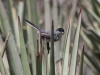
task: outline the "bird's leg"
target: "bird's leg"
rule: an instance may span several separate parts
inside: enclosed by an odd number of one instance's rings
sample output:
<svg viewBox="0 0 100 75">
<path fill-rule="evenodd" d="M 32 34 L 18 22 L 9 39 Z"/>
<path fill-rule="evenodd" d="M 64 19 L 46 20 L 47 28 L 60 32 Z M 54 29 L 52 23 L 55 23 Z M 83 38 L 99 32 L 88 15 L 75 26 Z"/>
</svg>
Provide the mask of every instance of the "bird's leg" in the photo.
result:
<svg viewBox="0 0 100 75">
<path fill-rule="evenodd" d="M 49 48 L 49 42 L 47 42 L 47 49 L 49 55 L 50 46 Z"/>
</svg>

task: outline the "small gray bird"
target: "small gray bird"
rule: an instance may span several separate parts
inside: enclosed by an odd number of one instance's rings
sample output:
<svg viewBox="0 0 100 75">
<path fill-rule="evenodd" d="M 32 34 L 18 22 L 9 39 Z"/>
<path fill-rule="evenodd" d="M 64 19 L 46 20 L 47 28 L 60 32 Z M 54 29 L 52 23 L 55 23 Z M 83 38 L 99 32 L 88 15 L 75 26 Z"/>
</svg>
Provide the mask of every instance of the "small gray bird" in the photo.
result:
<svg viewBox="0 0 100 75">
<path fill-rule="evenodd" d="M 45 31 L 46 30 L 42 30 L 36 26 L 36 25 L 29 21 L 25 19 L 26 22 L 28 23 L 38 31 L 42 32 L 41 33 L 41 37 L 42 39 L 46 38 L 47 46 L 48 51 L 50 48 L 49 47 L 49 43 L 51 39 L 51 30 Z M 64 33 L 64 29 L 62 28 L 56 28 L 58 29 L 54 30 L 54 42 L 58 41 L 62 36 Z M 48 52 L 49 54 L 49 51 Z"/>
</svg>

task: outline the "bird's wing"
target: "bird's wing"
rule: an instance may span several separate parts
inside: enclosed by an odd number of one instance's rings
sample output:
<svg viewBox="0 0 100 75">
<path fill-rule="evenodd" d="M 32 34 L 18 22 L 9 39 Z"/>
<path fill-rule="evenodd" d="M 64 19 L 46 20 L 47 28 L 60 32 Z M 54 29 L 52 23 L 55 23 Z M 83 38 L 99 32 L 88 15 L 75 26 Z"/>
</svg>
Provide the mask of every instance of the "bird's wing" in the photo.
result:
<svg viewBox="0 0 100 75">
<path fill-rule="evenodd" d="M 47 37 L 51 37 L 50 36 L 49 34 L 44 32 L 44 34 L 42 31 L 41 36 Z"/>
<path fill-rule="evenodd" d="M 42 30 L 41 35 L 41 36 L 50 37 L 51 37 L 51 30 L 47 30 L 49 31 L 45 31 L 43 32 Z M 54 32 L 55 37 L 57 35 L 55 29 Z"/>
<path fill-rule="evenodd" d="M 36 25 L 29 21 L 25 19 L 24 20 L 37 30 L 40 31 L 41 31 Z"/>
</svg>

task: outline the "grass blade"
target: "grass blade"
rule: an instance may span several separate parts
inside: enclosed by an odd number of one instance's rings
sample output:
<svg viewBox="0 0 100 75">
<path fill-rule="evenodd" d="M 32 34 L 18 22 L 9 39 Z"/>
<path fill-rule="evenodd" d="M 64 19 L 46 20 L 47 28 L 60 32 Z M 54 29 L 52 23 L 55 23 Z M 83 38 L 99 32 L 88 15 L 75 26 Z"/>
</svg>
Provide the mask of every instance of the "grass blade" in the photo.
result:
<svg viewBox="0 0 100 75">
<path fill-rule="evenodd" d="M 70 22 L 69 20 L 69 24 L 67 36 L 68 37 L 67 40 L 65 53 L 64 59 L 63 68 L 62 75 L 67 75 L 68 73 L 68 60 L 69 56 L 70 44 L 70 40 L 71 30 L 70 26 Z"/>
<path fill-rule="evenodd" d="M 36 34 L 36 30 L 30 26 L 27 26 L 27 30 L 29 45 L 28 50 L 30 51 L 32 63 L 32 69 L 33 75 L 37 75 L 37 70 L 38 66 L 37 68 L 36 55 L 36 41 L 37 39 Z M 26 1 L 27 5 L 27 10 L 29 11 L 28 14 L 28 20 L 29 20 L 35 24 L 35 25 L 38 25 L 37 13 L 36 0 L 26 0 L 27 2 Z M 39 26 L 37 26 L 37 27 L 38 27 Z"/>
<path fill-rule="evenodd" d="M 45 8 L 44 6 L 45 18 L 45 30 L 50 30 L 51 22 L 51 10 L 50 12 L 51 8 L 50 10 L 50 4 L 49 0 L 44 0 Z"/>
<path fill-rule="evenodd" d="M 83 47 L 81 54 L 80 61 L 79 74 L 77 75 L 82 75 L 83 73 L 83 67 L 84 55 L 84 44 Z"/>
<path fill-rule="evenodd" d="M 95 74 L 95 75 L 99 75 L 100 73 L 100 69 L 98 65 L 97 66 L 97 62 L 96 64 L 95 61 L 92 57 L 91 59 L 91 55 L 90 57 L 87 53 L 84 53 L 84 60 L 91 69 Z M 79 49 L 78 54 L 81 55 L 81 50 L 80 51 Z"/>
<path fill-rule="evenodd" d="M 22 68 L 21 60 L 20 59 L 16 46 L 15 41 L 13 37 L 13 36 L 12 32 L 8 41 L 8 45 L 7 43 L 8 47 L 9 50 L 7 51 L 10 53 L 11 59 L 10 61 L 15 74 L 18 75 L 23 75 Z M 0 0 L 0 10 L 3 10 L 1 11 L 0 11 L 0 15 L 1 21 L 3 25 L 2 26 L 4 33 L 3 31 L 5 37 L 10 29 L 11 31 L 10 23 L 9 23 L 7 15 L 5 9 L 4 9 L 2 1 Z"/>
<path fill-rule="evenodd" d="M 50 58 L 50 75 L 55 75 L 55 66 L 54 53 L 54 25 L 52 20 L 51 33 L 51 45 Z"/>
<path fill-rule="evenodd" d="M 5 69 L 1 56 L 0 57 L 0 71 L 2 75 L 7 75 L 5 71 Z"/>
<path fill-rule="evenodd" d="M 20 45 L 21 56 L 22 62 L 23 67 L 24 75 L 31 75 L 31 74 L 29 66 L 28 59 L 25 47 L 23 34 L 21 25 L 19 15 L 18 17 L 18 21 L 19 29 L 19 33 Z"/>
<path fill-rule="evenodd" d="M 74 43 L 74 45 L 73 49 L 71 62 L 70 71 L 69 75 L 74 75 L 75 73 L 76 61 L 77 55 L 78 43 L 79 39 L 79 35 L 81 24 L 81 18 L 82 10 L 82 6 L 80 9 L 78 22 L 78 26 L 76 32 Z"/>
<path fill-rule="evenodd" d="M 3 55 L 5 51 L 5 47 L 7 46 L 8 39 L 10 35 L 10 29 L 8 33 L 8 34 L 4 43 L 0 51 L 1 51 L 0 54 L 0 70 L 2 75 L 7 75 L 4 65 L 2 59 Z"/>
<path fill-rule="evenodd" d="M 12 13 L 13 9 L 12 11 L 13 5 L 13 0 L 7 0 L 7 7 L 9 11 L 8 12 L 8 16 L 11 28 L 12 28 L 12 32 L 14 32 L 14 23 L 13 12 Z"/>
<path fill-rule="evenodd" d="M 8 41 L 8 39 L 10 35 L 11 29 L 10 31 L 9 29 L 8 34 L 5 41 L 1 51 L 2 51 L 0 54 L 2 57 L 3 57 L 5 50 L 6 45 Z"/>
</svg>

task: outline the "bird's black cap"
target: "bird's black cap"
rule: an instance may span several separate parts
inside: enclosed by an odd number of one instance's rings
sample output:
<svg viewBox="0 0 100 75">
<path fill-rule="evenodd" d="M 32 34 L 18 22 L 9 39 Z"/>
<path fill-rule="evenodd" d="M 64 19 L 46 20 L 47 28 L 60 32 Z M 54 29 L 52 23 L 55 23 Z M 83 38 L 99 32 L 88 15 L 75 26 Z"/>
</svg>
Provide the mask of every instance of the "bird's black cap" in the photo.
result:
<svg viewBox="0 0 100 75">
<path fill-rule="evenodd" d="M 64 29 L 62 28 L 58 28 L 56 31 L 64 32 Z"/>
</svg>

